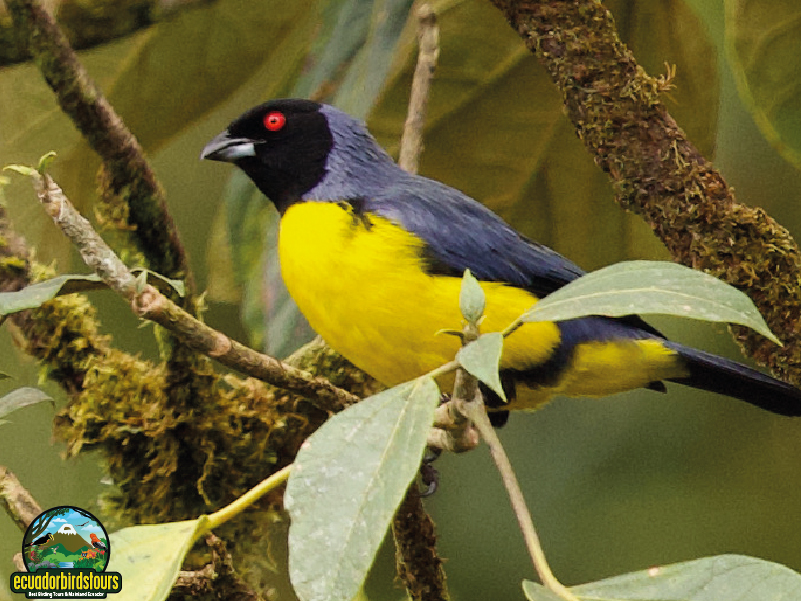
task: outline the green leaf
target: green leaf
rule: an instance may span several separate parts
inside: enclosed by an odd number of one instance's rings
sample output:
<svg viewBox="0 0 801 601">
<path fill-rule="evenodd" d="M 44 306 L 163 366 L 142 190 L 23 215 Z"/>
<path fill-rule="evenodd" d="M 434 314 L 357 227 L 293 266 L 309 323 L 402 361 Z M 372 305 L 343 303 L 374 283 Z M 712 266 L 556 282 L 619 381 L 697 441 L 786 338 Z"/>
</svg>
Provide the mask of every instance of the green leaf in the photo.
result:
<svg viewBox="0 0 801 601">
<path fill-rule="evenodd" d="M 0 418 L 7 416 L 12 412 L 27 406 L 43 402 L 48 400 L 54 407 L 53 399 L 37 388 L 23 387 L 13 391 L 0 398 Z"/>
<path fill-rule="evenodd" d="M 183 5 L 153 26 L 79 54 L 82 63 L 150 157 L 162 156 L 161 151 L 170 146 L 169 156 L 183 165 L 175 185 L 181 193 L 170 187 L 173 169 L 162 169 L 158 176 L 171 193 L 173 215 L 179 222 L 185 214 L 192 224 L 203 229 L 207 223 L 204 218 L 214 212 L 214 202 L 197 203 L 198 194 L 206 193 L 213 169 L 195 159 L 202 145 L 240 111 L 272 97 L 286 97 L 297 75 L 309 66 L 305 60 L 319 28 L 319 18 L 329 0 L 272 0 L 268 3 L 245 0 L 220 0 Z M 49 171 L 72 199 L 90 198 L 96 193 L 99 158 L 62 111 L 33 61 L 5 69 L 0 74 L 0 104 L 3 108 L 0 154 L 7 161 L 35 166 L 44 148 L 57 151 L 60 158 Z M 53 257 L 67 265 L 72 250 L 66 237 L 52 235 L 52 220 L 42 211 L 26 211 L 26 240 L 44 256 Z M 9 195 L 10 204 L 30 203 L 29 197 Z M 213 113 L 213 123 L 198 124 Z"/>
<path fill-rule="evenodd" d="M 61 295 L 98 290 L 103 290 L 108 288 L 101 278 L 94 274 L 66 274 L 27 286 L 19 291 L 0 293 L 0 316 L 6 315 L 41 306 L 45 302 Z M 185 296 L 185 283 L 181 280 L 168 278 L 153 271 L 142 269 L 133 269 L 132 273 L 137 274 L 138 293 L 142 290 L 145 282 L 152 280 L 156 287 L 164 291 L 165 285 L 172 288 L 181 296 Z"/>
<path fill-rule="evenodd" d="M 617 600 L 644 601 L 764 601 L 797 601 L 801 596 L 801 575 L 782 565 L 750 557 L 735 555 L 722 555 L 659 567 L 623 575 L 571 588 L 572 592 L 582 599 L 613 601 Z"/>
<path fill-rule="evenodd" d="M 145 281 L 151 283 L 157 288 L 164 292 L 166 287 L 160 284 L 165 284 L 170 288 L 176 292 L 179 296 L 184 297 L 186 292 L 185 283 L 182 279 L 169 278 L 156 272 L 147 269 L 135 268 L 130 271 L 134 274 L 139 274 L 136 279 L 140 280 L 143 286 Z M 136 291 L 141 293 L 141 290 Z"/>
<path fill-rule="evenodd" d="M 674 263 L 657 261 L 629 261 L 616 264 L 582 276 L 541 300 L 523 315 L 522 321 L 558 321 L 591 315 L 618 316 L 637 314 L 663 314 L 717 322 L 733 323 L 749 327 L 776 343 L 780 344 L 748 297 L 737 289 L 707 274 Z"/>
<path fill-rule="evenodd" d="M 485 295 L 477 279 L 471 273 L 469 269 L 464 272 L 460 293 L 460 309 L 463 316 L 469 323 L 475 323 L 480 319 L 483 314 L 485 306 Z"/>
<path fill-rule="evenodd" d="M 372 396 L 332 417 L 304 443 L 296 459 L 285 493 L 285 505 L 291 517 L 289 536 L 289 572 L 296 594 L 303 601 L 350 601 L 357 593 L 368 571 L 398 504 L 419 467 L 439 397 L 439 390 L 432 378 L 423 377 Z"/>
<path fill-rule="evenodd" d="M 412 0 L 346 0 L 335 16 L 336 25 L 323 53 L 316 56 L 324 68 L 315 73 L 318 82 L 323 83 L 336 79 L 339 85 L 329 101 L 349 113 L 359 118 L 365 118 L 379 94 L 383 91 L 386 79 L 395 59 L 395 51 L 401 35 L 410 21 L 409 16 Z M 334 60 L 325 59 L 330 55 Z"/>
<path fill-rule="evenodd" d="M 107 288 L 100 277 L 93 274 L 82 275 L 77 274 L 59 276 L 27 286 L 20 291 L 0 293 L 0 316 L 7 315 L 28 309 L 39 307 L 45 302 L 51 300 L 57 296 L 67 294 Z"/>
<path fill-rule="evenodd" d="M 801 2 L 766 2 L 762 0 L 726 0 L 725 40 L 728 57 L 741 96 L 765 138 L 787 159 L 801 169 L 801 122 L 798 117 L 801 103 L 801 89 L 798 84 L 801 79 L 801 62 L 799 58 L 799 40 L 801 36 Z"/>
<path fill-rule="evenodd" d="M 110 535 L 111 554 L 107 571 L 118 572 L 122 575 L 122 591 L 114 596 L 115 601 L 161 601 L 167 598 L 176 580 L 185 557 L 195 539 L 196 534 L 206 521 L 204 517 L 194 520 L 132 527 L 123 529 Z"/>
<path fill-rule="evenodd" d="M 4 166 L 4 170 L 14 171 L 15 172 L 25 176 L 38 176 L 38 171 L 33 168 L 28 166 L 15 164 Z"/>
<path fill-rule="evenodd" d="M 40 157 L 38 164 L 37 171 L 38 175 L 44 175 L 49 165 L 53 162 L 57 155 L 55 151 L 51 151 Z"/>
<path fill-rule="evenodd" d="M 563 601 L 563 599 L 553 592 L 542 585 L 525 579 L 522 584 L 524 594 L 529 601 Z"/>
<path fill-rule="evenodd" d="M 476 340 L 463 347 L 457 352 L 456 359 L 465 370 L 492 389 L 501 398 L 506 401 L 498 370 L 503 346 L 503 335 L 499 333 L 488 333 L 481 336 Z"/>
<path fill-rule="evenodd" d="M 136 287 L 136 294 L 141 294 L 144 290 L 147 283 L 147 270 L 143 270 L 135 277 Z"/>
</svg>

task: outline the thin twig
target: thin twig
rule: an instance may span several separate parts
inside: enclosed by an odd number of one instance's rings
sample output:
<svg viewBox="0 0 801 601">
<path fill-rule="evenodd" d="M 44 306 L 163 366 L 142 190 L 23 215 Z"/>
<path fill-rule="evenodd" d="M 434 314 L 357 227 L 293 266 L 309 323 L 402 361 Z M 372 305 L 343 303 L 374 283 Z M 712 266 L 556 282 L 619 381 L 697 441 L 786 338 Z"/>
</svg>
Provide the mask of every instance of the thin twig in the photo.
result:
<svg viewBox="0 0 801 601">
<path fill-rule="evenodd" d="M 524 498 L 510 461 L 489 419 L 478 384 L 478 379 L 461 366 L 457 371 L 456 381 L 452 398 L 449 404 L 453 406 L 453 412 L 464 417 L 478 432 L 487 444 L 498 469 L 508 494 L 535 569 L 544 585 L 549 589 L 567 601 L 579 601 L 576 597 L 555 578 L 548 565 Z M 462 331 L 462 345 L 466 346 L 479 338 L 482 316 L 469 317 L 465 315 L 466 322 Z"/>
<path fill-rule="evenodd" d="M 423 142 L 423 129 L 428 101 L 430 85 L 434 72 L 439 53 L 439 30 L 433 8 L 425 2 L 417 10 L 419 25 L 418 33 L 419 47 L 418 61 L 414 73 L 407 116 L 401 140 L 398 164 L 402 168 L 411 173 L 417 173 Z"/>
<path fill-rule="evenodd" d="M 459 368 L 458 363 L 454 361 L 457 366 L 452 397 L 449 401 L 440 405 L 436 410 L 434 427 L 429 433 L 427 445 L 433 449 L 458 453 L 470 451 L 476 448 L 480 441 L 480 436 L 473 424 L 459 409 L 459 399 L 473 399 L 479 393 L 477 380 L 463 369 Z M 467 323 L 463 333 L 463 344 L 467 344 L 478 337 L 478 329 L 475 324 Z"/>
<path fill-rule="evenodd" d="M 313 376 L 274 358 L 254 351 L 201 322 L 179 307 L 150 284 L 140 287 L 136 279 L 113 251 L 92 228 L 90 223 L 76 210 L 60 188 L 49 175 L 34 178 L 37 193 L 46 211 L 78 249 L 84 261 L 114 290 L 129 302 L 135 314 L 165 327 L 186 346 L 204 354 L 231 368 L 279 387 L 294 391 L 319 401 L 322 409 L 335 411 L 360 400 L 356 396 L 335 386 L 325 379 Z"/>
<path fill-rule="evenodd" d="M 85 263 L 103 279 L 106 284 L 130 302 L 135 301 L 137 294 L 137 281 L 128 268 L 94 230 L 89 221 L 77 211 L 58 185 L 49 175 L 34 177 L 34 185 L 39 199 L 48 214 L 54 222 L 78 249 Z"/>
<path fill-rule="evenodd" d="M 460 408 L 476 427 L 489 448 L 492 457 L 496 464 L 509 497 L 514 512 L 524 537 L 525 543 L 535 568 L 543 585 L 564 599 L 571 601 L 578 601 L 578 598 L 556 579 L 549 567 L 521 489 L 510 461 L 495 431 L 490 422 L 479 393 L 478 399 L 468 403 L 462 402 Z"/>
<path fill-rule="evenodd" d="M 21 483 L 13 473 L 4 466 L 0 466 L 0 504 L 18 527 L 24 533 L 36 517 L 42 513 L 42 508 L 29 492 Z M 26 571 L 25 564 L 21 553 L 15 553 L 12 560 L 18 571 Z"/>
</svg>

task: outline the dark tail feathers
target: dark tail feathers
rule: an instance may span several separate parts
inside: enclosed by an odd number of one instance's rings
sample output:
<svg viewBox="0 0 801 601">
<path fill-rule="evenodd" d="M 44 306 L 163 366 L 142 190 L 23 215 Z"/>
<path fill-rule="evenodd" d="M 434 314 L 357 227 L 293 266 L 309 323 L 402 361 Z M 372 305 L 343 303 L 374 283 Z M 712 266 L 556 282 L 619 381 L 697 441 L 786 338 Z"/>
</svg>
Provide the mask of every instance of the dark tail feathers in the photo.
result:
<svg viewBox="0 0 801 601">
<path fill-rule="evenodd" d="M 675 343 L 666 341 L 665 346 L 676 351 L 685 361 L 690 373 L 687 377 L 668 380 L 696 388 L 714 392 L 739 399 L 771 412 L 786 416 L 801 416 L 801 390 L 742 364 L 724 358 Z"/>
</svg>

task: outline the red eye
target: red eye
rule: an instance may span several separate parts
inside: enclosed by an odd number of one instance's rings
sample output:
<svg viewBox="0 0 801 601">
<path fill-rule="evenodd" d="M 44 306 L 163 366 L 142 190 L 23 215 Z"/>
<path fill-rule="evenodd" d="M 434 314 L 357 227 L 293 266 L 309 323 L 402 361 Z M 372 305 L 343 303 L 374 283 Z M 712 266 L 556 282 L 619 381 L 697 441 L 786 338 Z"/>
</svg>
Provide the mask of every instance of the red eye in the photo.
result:
<svg viewBox="0 0 801 601">
<path fill-rule="evenodd" d="M 274 111 L 269 113 L 264 117 L 263 122 L 265 126 L 268 130 L 273 132 L 281 130 L 284 126 L 286 122 L 286 118 L 284 114 L 278 111 Z"/>
</svg>

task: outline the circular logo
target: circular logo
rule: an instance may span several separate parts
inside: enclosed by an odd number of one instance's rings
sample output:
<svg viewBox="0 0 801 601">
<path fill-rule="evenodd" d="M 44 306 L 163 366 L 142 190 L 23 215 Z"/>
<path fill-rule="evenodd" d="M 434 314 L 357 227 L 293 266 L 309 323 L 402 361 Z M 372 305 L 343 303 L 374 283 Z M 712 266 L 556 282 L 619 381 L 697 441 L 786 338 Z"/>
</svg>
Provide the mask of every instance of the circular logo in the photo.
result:
<svg viewBox="0 0 801 601">
<path fill-rule="evenodd" d="M 27 529 L 23 541 L 22 554 L 28 573 L 43 569 L 92 569 L 98 572 L 104 572 L 108 564 L 110 555 L 109 537 L 101 522 L 93 515 L 85 510 L 71 506 L 61 506 L 46 510 L 35 518 Z"/>
</svg>

